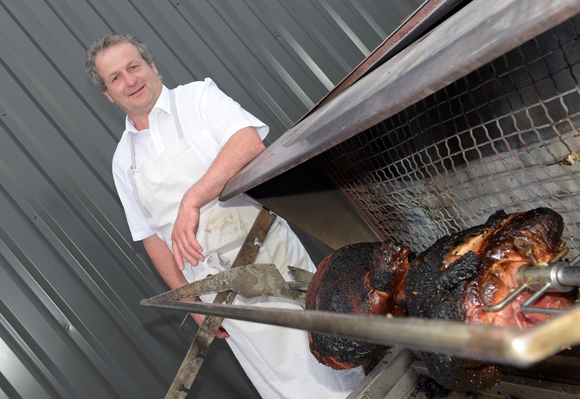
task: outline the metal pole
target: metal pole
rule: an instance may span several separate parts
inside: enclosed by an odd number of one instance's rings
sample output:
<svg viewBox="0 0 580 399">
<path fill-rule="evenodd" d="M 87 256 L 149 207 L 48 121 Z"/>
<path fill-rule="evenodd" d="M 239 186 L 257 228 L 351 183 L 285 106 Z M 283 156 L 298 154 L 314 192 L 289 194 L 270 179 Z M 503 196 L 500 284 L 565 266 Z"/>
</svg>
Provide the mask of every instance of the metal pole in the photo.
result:
<svg viewBox="0 0 580 399">
<path fill-rule="evenodd" d="M 453 321 L 410 318 L 389 318 L 377 316 L 367 316 L 316 311 L 305 311 L 221 305 L 195 302 L 152 301 L 146 299 L 140 302 L 143 306 L 185 311 L 305 330 L 316 333 L 372 342 L 380 345 L 391 346 L 396 345 L 417 350 L 439 352 L 465 357 L 518 366 L 527 366 L 554 354 L 564 347 L 580 343 L 580 332 L 577 328 L 580 318 L 580 306 L 567 313 L 541 325 L 533 330 L 525 330 L 487 325 L 469 325 Z"/>
</svg>

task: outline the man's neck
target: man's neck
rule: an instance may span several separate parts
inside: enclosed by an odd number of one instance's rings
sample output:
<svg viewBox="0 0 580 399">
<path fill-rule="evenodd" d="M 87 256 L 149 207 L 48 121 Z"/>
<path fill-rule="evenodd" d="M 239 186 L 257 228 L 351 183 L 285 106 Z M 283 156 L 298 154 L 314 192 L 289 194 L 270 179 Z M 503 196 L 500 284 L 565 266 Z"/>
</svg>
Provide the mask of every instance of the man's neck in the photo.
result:
<svg viewBox="0 0 580 399">
<path fill-rule="evenodd" d="M 127 115 L 132 122 L 134 126 L 137 131 L 142 131 L 148 129 L 149 129 L 149 122 L 148 115 L 131 116 Z"/>
</svg>

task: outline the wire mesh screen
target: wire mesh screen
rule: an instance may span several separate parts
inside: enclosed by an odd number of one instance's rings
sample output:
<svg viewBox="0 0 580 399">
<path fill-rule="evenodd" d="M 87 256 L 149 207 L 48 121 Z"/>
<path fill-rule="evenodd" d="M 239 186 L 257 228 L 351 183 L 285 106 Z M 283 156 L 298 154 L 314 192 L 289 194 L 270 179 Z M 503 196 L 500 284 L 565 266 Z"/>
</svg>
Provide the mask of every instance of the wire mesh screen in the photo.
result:
<svg viewBox="0 0 580 399">
<path fill-rule="evenodd" d="M 580 247 L 580 151 L 580 93 L 578 83 L 580 76 L 580 18 L 575 17 L 537 37 L 412 106 L 320 155 L 319 158 L 344 191 L 354 199 L 385 238 L 394 239 L 418 251 L 424 250 L 441 237 L 484 222 L 491 214 L 500 209 L 510 213 L 548 206 L 563 215 L 566 226 L 564 237 L 574 256 Z"/>
</svg>

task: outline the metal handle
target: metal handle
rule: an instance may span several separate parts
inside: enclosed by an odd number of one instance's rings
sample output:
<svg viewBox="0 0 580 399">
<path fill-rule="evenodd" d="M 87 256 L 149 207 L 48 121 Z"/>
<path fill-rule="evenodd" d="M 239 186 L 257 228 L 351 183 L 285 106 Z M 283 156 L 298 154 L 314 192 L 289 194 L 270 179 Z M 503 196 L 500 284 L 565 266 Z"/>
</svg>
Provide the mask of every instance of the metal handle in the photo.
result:
<svg viewBox="0 0 580 399">
<path fill-rule="evenodd" d="M 564 347 L 580 344 L 580 331 L 577 327 L 580 322 L 580 307 L 576 307 L 565 314 L 549 321 L 532 330 L 525 330 L 487 325 L 469 325 L 453 321 L 410 318 L 392 318 L 334 313 L 330 312 L 259 308 L 243 306 L 232 306 L 203 303 L 191 303 L 164 301 L 156 302 L 144 300 L 140 302 L 144 306 L 186 311 L 305 330 L 316 333 L 366 341 L 387 346 L 396 345 L 417 350 L 439 352 L 465 357 L 518 366 L 528 366 L 552 355 Z"/>
<path fill-rule="evenodd" d="M 568 267 L 559 268 L 556 274 L 556 277 L 560 285 L 567 286 L 571 287 L 580 285 L 580 267 L 576 266 L 577 267 L 572 266 Z"/>
</svg>

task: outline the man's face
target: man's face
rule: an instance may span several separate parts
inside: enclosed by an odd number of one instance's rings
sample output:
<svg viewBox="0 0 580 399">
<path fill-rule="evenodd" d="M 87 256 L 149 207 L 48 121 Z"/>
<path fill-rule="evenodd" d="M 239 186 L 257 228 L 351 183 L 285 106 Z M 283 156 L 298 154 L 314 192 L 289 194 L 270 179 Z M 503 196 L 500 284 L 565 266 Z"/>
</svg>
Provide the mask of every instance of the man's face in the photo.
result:
<svg viewBox="0 0 580 399">
<path fill-rule="evenodd" d="M 99 53 L 96 57 L 95 64 L 99 75 L 103 80 L 107 88 L 103 93 L 133 119 L 140 116 L 149 115 L 161 93 L 162 83 L 154 64 L 150 66 L 143 60 L 136 46 L 128 42 L 122 42 Z"/>
</svg>

